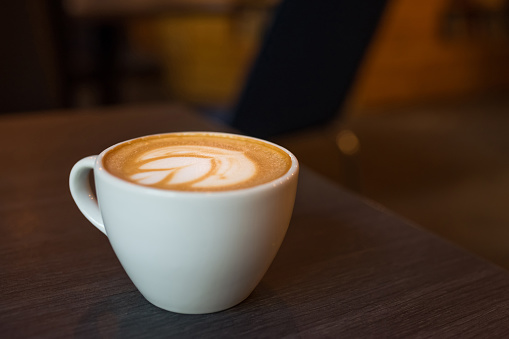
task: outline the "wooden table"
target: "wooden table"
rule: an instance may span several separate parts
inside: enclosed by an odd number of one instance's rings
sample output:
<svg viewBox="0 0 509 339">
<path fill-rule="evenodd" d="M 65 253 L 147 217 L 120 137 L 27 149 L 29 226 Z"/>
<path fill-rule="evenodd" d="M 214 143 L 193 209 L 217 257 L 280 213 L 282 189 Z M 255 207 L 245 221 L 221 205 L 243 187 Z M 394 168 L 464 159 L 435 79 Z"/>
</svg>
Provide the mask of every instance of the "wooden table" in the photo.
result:
<svg viewBox="0 0 509 339">
<path fill-rule="evenodd" d="M 191 130 L 228 130 L 223 126 L 214 124 L 180 106 L 141 106 L 87 111 L 67 111 L 0 116 L 0 335 L 5 338 L 48 337 L 111 337 L 132 338 L 181 337 L 332 337 L 507 337 L 509 333 L 509 273 L 430 234 L 376 205 L 350 193 L 308 170 L 302 169 L 294 216 L 285 240 L 273 264 L 260 284 L 246 301 L 229 310 L 209 315 L 181 315 L 160 310 L 147 302 L 130 281 L 117 260 L 106 237 L 89 224 L 74 204 L 68 191 L 68 174 L 75 161 L 87 155 L 96 154 L 113 143 L 141 135 L 161 132 Z"/>
</svg>

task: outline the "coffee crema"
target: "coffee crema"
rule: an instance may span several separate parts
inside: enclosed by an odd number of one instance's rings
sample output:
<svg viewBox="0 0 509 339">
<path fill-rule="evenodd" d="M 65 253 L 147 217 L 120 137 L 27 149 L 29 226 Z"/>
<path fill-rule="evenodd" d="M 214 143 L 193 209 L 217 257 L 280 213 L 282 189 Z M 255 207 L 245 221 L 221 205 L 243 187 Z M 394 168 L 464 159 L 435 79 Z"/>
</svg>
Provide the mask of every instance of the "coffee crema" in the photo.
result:
<svg viewBox="0 0 509 339">
<path fill-rule="evenodd" d="M 137 184 L 161 189 L 185 191 L 221 191 L 241 189 L 251 187 L 272 181 L 282 176 L 290 169 L 292 161 L 289 155 L 281 149 L 265 142 L 236 135 L 207 133 L 180 133 L 176 134 L 163 134 L 144 137 L 125 142 L 106 152 L 103 158 L 104 168 L 110 173 L 124 180 Z"/>
</svg>

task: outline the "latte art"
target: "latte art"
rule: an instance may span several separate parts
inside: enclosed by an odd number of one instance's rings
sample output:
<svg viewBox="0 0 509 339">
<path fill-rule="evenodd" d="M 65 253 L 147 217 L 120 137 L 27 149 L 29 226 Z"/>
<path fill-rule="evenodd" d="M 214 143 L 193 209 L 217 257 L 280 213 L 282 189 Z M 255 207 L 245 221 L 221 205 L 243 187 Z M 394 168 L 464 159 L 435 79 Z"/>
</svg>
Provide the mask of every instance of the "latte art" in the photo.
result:
<svg viewBox="0 0 509 339">
<path fill-rule="evenodd" d="M 141 184 L 150 185 L 157 184 L 169 187 L 180 184 L 188 184 L 192 187 L 203 188 L 213 188 L 238 184 L 248 180 L 256 173 L 256 164 L 241 152 L 206 146 L 175 145 L 149 151 L 139 157 L 139 172 L 131 175 L 131 179 Z"/>
<path fill-rule="evenodd" d="M 292 162 L 290 155 L 284 150 L 267 142 L 251 138 L 229 134 L 215 133 L 195 132 L 193 133 L 174 133 L 149 136 L 136 139 L 119 144 L 106 152 L 103 157 L 102 162 L 107 171 L 121 179 L 140 185 L 161 189 L 185 191 L 221 191 L 241 189 L 267 183 L 283 176 L 290 169 Z"/>
</svg>

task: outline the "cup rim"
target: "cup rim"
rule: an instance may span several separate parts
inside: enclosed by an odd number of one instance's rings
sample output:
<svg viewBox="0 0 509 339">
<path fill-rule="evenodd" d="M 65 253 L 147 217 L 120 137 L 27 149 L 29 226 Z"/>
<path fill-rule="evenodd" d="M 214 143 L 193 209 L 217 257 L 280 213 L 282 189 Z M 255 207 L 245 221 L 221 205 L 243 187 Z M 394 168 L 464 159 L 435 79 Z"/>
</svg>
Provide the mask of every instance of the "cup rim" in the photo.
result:
<svg viewBox="0 0 509 339">
<path fill-rule="evenodd" d="M 148 193 L 159 195 L 204 196 L 226 196 L 251 193 L 257 191 L 263 191 L 275 187 L 283 185 L 290 181 L 293 177 L 297 177 L 299 172 L 299 163 L 294 154 L 282 146 L 266 140 L 241 134 L 225 132 L 205 131 L 185 131 L 183 132 L 176 132 L 158 133 L 141 136 L 122 141 L 110 146 L 101 152 L 96 158 L 94 171 L 95 175 L 102 175 L 113 184 L 117 186 L 123 186 L 128 189 L 138 191 L 144 191 Z M 116 147 L 125 143 L 134 141 L 139 139 L 161 135 L 197 135 L 195 134 L 216 135 L 221 135 L 231 137 L 238 137 L 252 140 L 271 145 L 279 149 L 288 155 L 291 161 L 291 165 L 287 172 L 281 176 L 268 182 L 253 186 L 244 188 L 219 191 L 186 191 L 166 189 L 141 185 L 122 179 L 112 174 L 105 169 L 103 165 L 103 158 L 106 153 Z"/>
</svg>

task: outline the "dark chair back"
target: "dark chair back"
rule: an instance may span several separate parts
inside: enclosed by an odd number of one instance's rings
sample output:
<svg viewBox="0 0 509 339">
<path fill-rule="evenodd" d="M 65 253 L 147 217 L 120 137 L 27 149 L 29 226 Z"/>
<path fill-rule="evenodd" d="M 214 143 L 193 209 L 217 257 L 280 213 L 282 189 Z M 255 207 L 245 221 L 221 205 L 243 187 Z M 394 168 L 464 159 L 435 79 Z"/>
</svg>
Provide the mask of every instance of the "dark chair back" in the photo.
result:
<svg viewBox="0 0 509 339">
<path fill-rule="evenodd" d="M 387 0 L 322 0 L 318 1 L 302 0 L 283 0 L 277 8 L 266 34 L 259 54 L 247 79 L 245 87 L 233 112 L 232 125 L 244 133 L 260 137 L 268 137 L 328 122 L 336 116 L 351 87 L 358 69 L 385 7 Z"/>
</svg>

